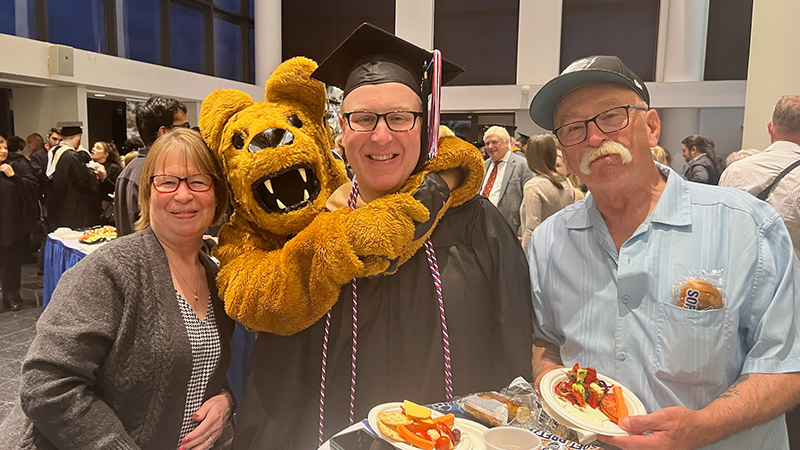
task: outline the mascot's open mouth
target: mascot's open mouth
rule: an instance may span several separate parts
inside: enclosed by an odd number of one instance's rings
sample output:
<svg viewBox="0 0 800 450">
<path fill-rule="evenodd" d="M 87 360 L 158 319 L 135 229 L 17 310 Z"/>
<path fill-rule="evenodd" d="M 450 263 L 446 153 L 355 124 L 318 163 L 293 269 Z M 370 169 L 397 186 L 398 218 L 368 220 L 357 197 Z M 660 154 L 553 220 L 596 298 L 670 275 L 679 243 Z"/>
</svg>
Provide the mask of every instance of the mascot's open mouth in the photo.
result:
<svg viewBox="0 0 800 450">
<path fill-rule="evenodd" d="M 256 181 L 252 186 L 255 198 L 261 207 L 268 213 L 286 213 L 300 209 L 313 203 L 320 193 L 320 184 L 312 167 L 306 164 L 301 164 L 284 169 L 279 172 L 267 175 Z"/>
</svg>

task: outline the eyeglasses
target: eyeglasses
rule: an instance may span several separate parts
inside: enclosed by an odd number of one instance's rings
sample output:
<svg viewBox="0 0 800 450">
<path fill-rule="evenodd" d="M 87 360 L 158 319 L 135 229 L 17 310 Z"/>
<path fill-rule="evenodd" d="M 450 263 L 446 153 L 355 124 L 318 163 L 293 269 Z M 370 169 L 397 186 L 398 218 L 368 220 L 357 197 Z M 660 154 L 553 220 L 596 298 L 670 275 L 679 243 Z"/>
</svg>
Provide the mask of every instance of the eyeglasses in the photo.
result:
<svg viewBox="0 0 800 450">
<path fill-rule="evenodd" d="M 178 190 L 181 181 L 185 181 L 189 189 L 194 192 L 205 192 L 213 187 L 214 177 L 207 174 L 194 174 L 184 178 L 172 175 L 162 174 L 150 176 L 151 182 L 155 190 L 160 193 L 172 193 Z"/>
<path fill-rule="evenodd" d="M 586 141 L 588 134 L 588 124 L 593 121 L 600 131 L 604 133 L 611 133 L 619 131 L 627 127 L 629 123 L 629 109 L 647 111 L 649 108 L 638 106 L 624 105 L 618 107 L 612 108 L 602 112 L 590 119 L 581 121 L 571 122 L 553 130 L 554 134 L 562 146 L 567 147 L 576 145 Z"/>
<path fill-rule="evenodd" d="M 381 114 L 365 111 L 356 111 L 343 114 L 350 129 L 357 132 L 369 132 L 375 130 L 380 119 L 383 118 L 389 130 L 399 132 L 409 131 L 413 129 L 416 123 L 417 118 L 423 115 L 421 112 L 409 111 L 394 111 Z"/>
<path fill-rule="evenodd" d="M 180 124 L 174 124 L 167 126 L 165 126 L 167 129 L 182 128 L 190 129 L 191 127 L 190 123 L 188 122 Z"/>
</svg>

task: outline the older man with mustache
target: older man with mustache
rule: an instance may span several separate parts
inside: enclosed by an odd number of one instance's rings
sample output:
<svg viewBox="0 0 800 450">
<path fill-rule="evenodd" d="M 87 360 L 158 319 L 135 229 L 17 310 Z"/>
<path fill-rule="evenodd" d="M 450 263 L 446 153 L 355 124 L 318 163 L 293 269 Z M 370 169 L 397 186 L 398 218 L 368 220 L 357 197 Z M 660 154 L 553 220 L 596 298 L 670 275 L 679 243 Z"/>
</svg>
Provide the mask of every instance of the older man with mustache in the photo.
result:
<svg viewBox="0 0 800 450">
<path fill-rule="evenodd" d="M 550 217 L 534 231 L 529 249 L 535 316 L 535 341 L 532 361 L 537 387 L 546 371 L 579 363 L 617 380 L 641 399 L 649 414 L 622 418 L 618 425 L 631 435 L 599 439 L 624 449 L 670 448 L 789 449 L 784 413 L 800 400 L 800 331 L 794 318 L 800 313 L 800 266 L 783 221 L 772 206 L 731 189 L 686 182 L 672 170 L 651 160 L 650 148 L 658 143 L 660 122 L 643 81 L 614 56 L 595 56 L 578 60 L 539 90 L 530 107 L 531 116 L 541 127 L 553 130 L 568 166 L 576 169 L 593 195 Z M 721 292 L 721 305 L 707 309 L 679 307 L 675 293 L 694 277 L 712 284 Z"/>
</svg>

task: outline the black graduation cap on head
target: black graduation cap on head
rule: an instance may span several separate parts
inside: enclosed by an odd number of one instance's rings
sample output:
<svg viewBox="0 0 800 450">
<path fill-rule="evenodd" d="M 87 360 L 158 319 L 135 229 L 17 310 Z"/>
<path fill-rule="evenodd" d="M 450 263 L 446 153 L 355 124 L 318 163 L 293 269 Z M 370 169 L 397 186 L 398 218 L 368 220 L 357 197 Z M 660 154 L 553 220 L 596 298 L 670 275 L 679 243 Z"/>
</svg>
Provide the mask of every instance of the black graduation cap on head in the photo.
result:
<svg viewBox="0 0 800 450">
<path fill-rule="evenodd" d="M 83 133 L 82 127 L 83 125 L 82 121 L 76 121 L 74 122 L 58 122 L 56 127 L 60 129 L 60 134 L 64 137 L 68 137 Z"/>
<path fill-rule="evenodd" d="M 344 97 L 360 86 L 396 82 L 401 83 L 412 89 L 422 99 L 424 116 L 422 120 L 422 162 L 427 146 L 428 98 L 432 90 L 433 53 L 404 40 L 369 23 L 363 23 L 334 50 L 310 76 L 329 85 L 340 87 L 344 92 Z M 441 70 L 442 84 L 446 84 L 464 70 L 459 66 L 442 58 Z"/>
</svg>

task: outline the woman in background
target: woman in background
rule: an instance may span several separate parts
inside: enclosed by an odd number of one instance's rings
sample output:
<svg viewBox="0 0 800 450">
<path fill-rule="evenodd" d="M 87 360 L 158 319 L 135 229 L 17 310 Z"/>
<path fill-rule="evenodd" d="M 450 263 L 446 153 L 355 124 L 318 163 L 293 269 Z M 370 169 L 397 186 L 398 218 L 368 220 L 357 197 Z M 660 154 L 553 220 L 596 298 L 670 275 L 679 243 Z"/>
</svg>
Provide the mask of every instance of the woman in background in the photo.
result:
<svg viewBox="0 0 800 450">
<path fill-rule="evenodd" d="M 64 273 L 37 324 L 37 333 L 22 367 L 21 400 L 0 427 L 0 449 L 208 449 L 216 443 L 233 411 L 233 400 L 225 380 L 230 357 L 229 340 L 235 324 L 226 315 L 215 285 L 217 266 L 200 248 L 204 231 L 221 218 L 226 209 L 228 191 L 219 164 L 198 133 L 178 127 L 158 139 L 149 152 L 140 181 L 139 202 L 142 214 L 136 226 L 139 231 L 105 244 Z"/>
<path fill-rule="evenodd" d="M 97 141 L 91 149 L 92 166 L 94 169 L 99 182 L 99 188 L 95 200 L 95 204 L 93 209 L 95 218 L 95 223 L 102 225 L 114 225 L 113 208 L 113 197 L 116 181 L 122 170 L 122 163 L 118 152 L 115 145 L 109 142 Z"/>
<path fill-rule="evenodd" d="M 555 138 L 549 134 L 540 134 L 531 137 L 528 141 L 526 156 L 529 168 L 537 175 L 525 183 L 520 211 L 520 215 L 522 231 L 522 243 L 523 249 L 527 250 L 533 230 L 546 218 L 574 202 L 575 196 L 573 186 L 567 177 L 557 172 L 555 167 L 557 155 Z"/>
</svg>

